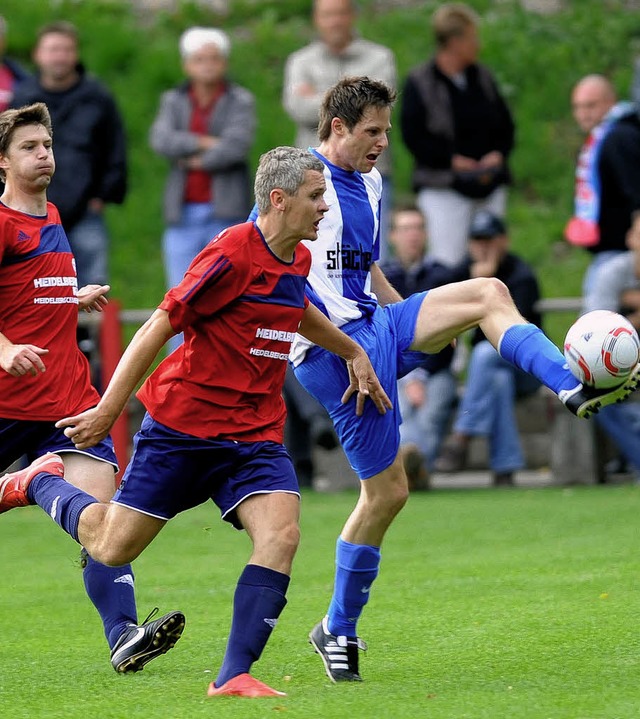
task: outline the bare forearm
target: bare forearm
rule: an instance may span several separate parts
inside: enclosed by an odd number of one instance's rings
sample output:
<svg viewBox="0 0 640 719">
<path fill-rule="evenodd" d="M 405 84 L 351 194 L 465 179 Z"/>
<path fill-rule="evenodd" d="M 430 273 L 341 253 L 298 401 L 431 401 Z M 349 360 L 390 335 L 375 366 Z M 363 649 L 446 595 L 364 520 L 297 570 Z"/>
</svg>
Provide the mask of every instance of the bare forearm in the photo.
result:
<svg viewBox="0 0 640 719">
<path fill-rule="evenodd" d="M 126 349 L 98 406 L 103 411 L 115 417 L 119 416 L 131 395 L 149 368 L 167 339 L 174 334 L 165 311 L 161 310 L 156 310 L 150 319 L 139 329 Z"/>
<path fill-rule="evenodd" d="M 403 299 L 401 295 L 397 291 L 390 283 L 382 271 L 377 264 L 373 264 L 371 268 L 371 280 L 372 289 L 376 296 L 380 305 L 385 306 L 389 304 L 397 303 Z"/>
<path fill-rule="evenodd" d="M 314 306 L 310 304 L 305 311 L 302 321 L 298 329 L 299 333 L 314 343 L 347 360 L 353 359 L 362 349 L 355 341 L 332 324 L 328 318 Z"/>
</svg>

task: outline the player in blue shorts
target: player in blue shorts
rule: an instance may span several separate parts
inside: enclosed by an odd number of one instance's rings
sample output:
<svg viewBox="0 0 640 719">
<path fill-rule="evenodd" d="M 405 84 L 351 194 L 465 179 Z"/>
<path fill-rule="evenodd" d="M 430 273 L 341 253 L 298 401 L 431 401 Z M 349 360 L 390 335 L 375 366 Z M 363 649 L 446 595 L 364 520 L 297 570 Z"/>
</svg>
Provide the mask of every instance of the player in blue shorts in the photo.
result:
<svg viewBox="0 0 640 719">
<path fill-rule="evenodd" d="M 111 504 L 103 504 L 61 480 L 62 464 L 55 453 L 22 471 L 0 479 L 0 510 L 36 502 L 97 560 L 115 566 L 135 559 L 174 515 L 211 499 L 217 504 L 224 519 L 247 532 L 253 542 L 253 553 L 237 584 L 228 646 L 220 671 L 208 695 L 271 696 L 282 694 L 251 676 L 250 667 L 258 659 L 284 607 L 293 558 L 298 545 L 299 490 L 292 462 L 283 444 L 285 412 L 282 391 L 291 344 L 297 332 L 344 358 L 337 363 L 344 378 L 342 401 L 355 416 L 372 405 L 382 414 L 391 406 L 362 348 L 328 321 L 305 297 L 305 283 L 311 262 L 310 251 L 299 243 L 302 238 L 314 238 L 327 209 L 322 162 L 309 152 L 294 148 L 277 148 L 262 156 L 254 186 L 260 214 L 256 220 L 224 230 L 195 258 L 181 283 L 169 291 L 151 318 L 135 335 L 97 407 L 56 423 L 81 451 L 103 439 L 161 348 L 172 335 L 184 332 L 184 343 L 158 366 L 137 394 L 148 411 L 135 438 L 133 456 Z"/>
<path fill-rule="evenodd" d="M 294 342 L 291 357 L 299 382 L 327 408 L 348 459 L 361 480 L 360 499 L 337 540 L 334 591 L 326 616 L 312 631 L 309 638 L 332 681 L 361 681 L 357 650 L 364 645 L 357 635 L 357 623 L 378 573 L 382 540 L 389 526 L 408 498 L 408 486 L 399 453 L 399 414 L 395 381 L 420 363 L 427 367 L 433 360 L 420 353 L 438 353 L 463 331 L 479 326 L 504 358 L 539 378 L 575 415 L 587 417 L 601 406 L 625 398 L 638 383 L 638 367 L 626 384 L 609 390 L 594 390 L 582 387 L 566 367 L 562 353 L 537 327 L 528 323 L 518 312 L 505 285 L 494 278 L 480 278 L 441 287 L 403 300 L 379 270 L 379 212 L 382 182 L 375 165 L 385 149 L 395 95 L 385 84 L 361 77 L 343 79 L 327 92 L 321 110 L 318 130 L 320 145 L 313 153 L 323 162 L 329 208 L 314 242 L 308 244 L 313 258 L 306 295 L 330 320 L 364 347 L 394 408 L 381 416 L 369 405 L 360 417 L 348 412 L 341 402 L 336 377 L 345 377 L 344 371 L 328 353 L 302 336 Z"/>
<path fill-rule="evenodd" d="M 78 289 L 74 259 L 56 207 L 47 201 L 47 188 L 55 169 L 49 112 L 44 104 L 39 103 L 0 114 L 0 178 L 6 182 L 0 205 L 0 412 L 0 469 L 6 468 L 24 455 L 31 461 L 47 453 L 56 451 L 63 458 L 66 481 L 107 502 L 115 491 L 116 458 L 110 437 L 80 452 L 55 424 L 60 417 L 78 413 L 97 404 L 100 396 L 91 385 L 88 362 L 79 349 L 76 340 L 78 309 L 101 311 L 109 286 L 91 285 Z M 82 552 L 84 587 L 101 617 L 111 653 L 111 664 L 118 673 L 136 671 L 174 645 L 184 627 L 184 616 L 174 611 L 156 620 L 143 622 L 144 631 L 138 631 L 133 571 L 129 565 L 115 568 L 100 564 Z"/>
</svg>

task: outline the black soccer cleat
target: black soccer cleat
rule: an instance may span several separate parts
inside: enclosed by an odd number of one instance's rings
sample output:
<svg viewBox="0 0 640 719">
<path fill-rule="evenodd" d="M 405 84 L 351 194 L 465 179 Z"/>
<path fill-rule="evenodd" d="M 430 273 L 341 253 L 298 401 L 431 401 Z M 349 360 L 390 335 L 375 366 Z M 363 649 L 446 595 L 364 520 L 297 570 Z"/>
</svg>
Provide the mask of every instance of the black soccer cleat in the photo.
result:
<svg viewBox="0 0 640 719">
<path fill-rule="evenodd" d="M 111 653 L 111 663 L 115 671 L 119 673 L 137 672 L 142 669 L 147 663 L 170 650 L 176 643 L 182 634 L 185 624 L 185 617 L 180 611 L 171 612 L 154 621 L 150 621 L 158 611 L 156 607 L 140 626 L 133 625 L 120 636 Z"/>
<path fill-rule="evenodd" d="M 366 651 L 367 647 L 366 643 L 358 637 L 337 636 L 330 633 L 327 626 L 327 616 L 315 626 L 309 635 L 309 641 L 322 659 L 328 677 L 334 682 L 359 682 L 363 681 L 359 673 L 359 663 L 358 650 Z"/>
<path fill-rule="evenodd" d="M 599 389 L 580 384 L 575 389 L 559 391 L 558 397 L 572 413 L 579 417 L 587 419 L 598 412 L 601 407 L 624 401 L 631 393 L 637 389 L 640 383 L 640 364 L 638 364 L 625 381 L 616 387 Z"/>
</svg>

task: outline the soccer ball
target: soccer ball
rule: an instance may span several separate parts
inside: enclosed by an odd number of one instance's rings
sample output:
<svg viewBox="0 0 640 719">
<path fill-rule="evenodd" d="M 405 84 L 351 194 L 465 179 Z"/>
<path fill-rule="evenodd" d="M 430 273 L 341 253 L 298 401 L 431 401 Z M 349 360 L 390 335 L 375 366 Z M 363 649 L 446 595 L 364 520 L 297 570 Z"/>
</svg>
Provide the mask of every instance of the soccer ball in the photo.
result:
<svg viewBox="0 0 640 719">
<path fill-rule="evenodd" d="M 633 325 L 623 316 L 612 311 L 596 310 L 585 314 L 578 318 L 568 331 L 564 341 L 564 355 L 570 370 L 583 384 L 598 388 L 614 387 L 624 382 L 640 359 L 640 341 Z"/>
</svg>

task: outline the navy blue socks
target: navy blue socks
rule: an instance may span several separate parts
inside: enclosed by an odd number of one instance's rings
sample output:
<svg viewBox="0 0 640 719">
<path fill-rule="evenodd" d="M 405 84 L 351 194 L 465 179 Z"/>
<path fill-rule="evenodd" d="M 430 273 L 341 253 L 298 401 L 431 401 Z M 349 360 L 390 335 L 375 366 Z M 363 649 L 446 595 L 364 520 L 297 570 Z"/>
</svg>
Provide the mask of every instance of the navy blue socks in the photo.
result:
<svg viewBox="0 0 640 719">
<path fill-rule="evenodd" d="M 78 543 L 78 526 L 81 512 L 88 506 L 99 502 L 95 498 L 75 487 L 59 476 L 42 472 L 36 475 L 31 481 L 27 489 L 27 496 L 31 502 L 37 504 L 65 531 Z"/>
<path fill-rule="evenodd" d="M 232 678 L 240 674 L 249 672 L 253 663 L 258 660 L 268 640 L 287 601 L 285 596 L 290 580 L 288 575 L 265 567 L 249 564 L 244 569 L 238 581 L 234 597 L 232 625 L 222 666 L 214 685 L 219 687 Z"/>
<path fill-rule="evenodd" d="M 113 648 L 122 632 L 137 621 L 133 573 L 130 565 L 111 567 L 98 563 L 83 551 L 83 557 L 87 560 L 82 571 L 86 592 L 101 617 L 109 647 Z M 98 502 L 95 498 L 70 484 L 59 476 L 42 472 L 31 480 L 26 494 L 30 500 L 38 505 L 78 543 L 78 526 L 81 513 L 88 506 Z"/>
<path fill-rule="evenodd" d="M 134 577 L 132 569 L 129 564 L 118 567 L 112 567 L 101 564 L 93 560 L 83 549 L 83 557 L 86 562 L 83 571 L 83 576 L 86 592 L 101 617 L 109 647 L 113 649 L 120 635 L 133 624 L 137 624 L 137 616 L 134 587 Z"/>
</svg>

